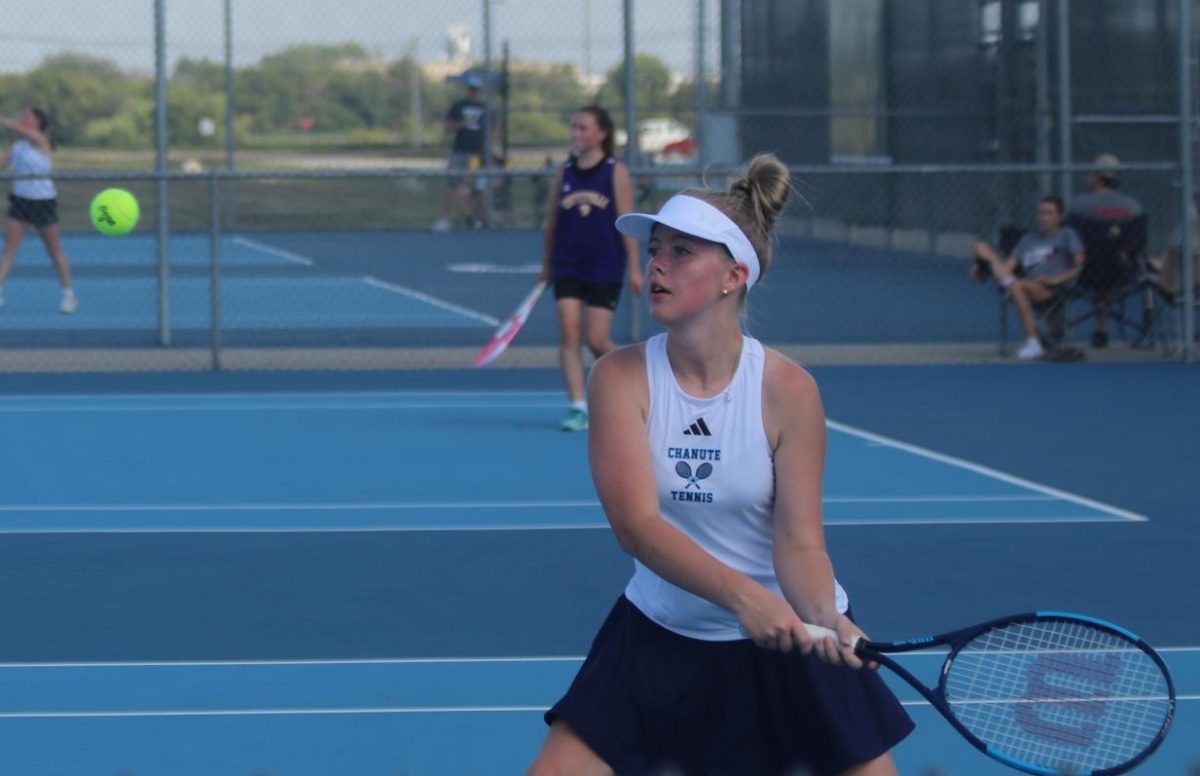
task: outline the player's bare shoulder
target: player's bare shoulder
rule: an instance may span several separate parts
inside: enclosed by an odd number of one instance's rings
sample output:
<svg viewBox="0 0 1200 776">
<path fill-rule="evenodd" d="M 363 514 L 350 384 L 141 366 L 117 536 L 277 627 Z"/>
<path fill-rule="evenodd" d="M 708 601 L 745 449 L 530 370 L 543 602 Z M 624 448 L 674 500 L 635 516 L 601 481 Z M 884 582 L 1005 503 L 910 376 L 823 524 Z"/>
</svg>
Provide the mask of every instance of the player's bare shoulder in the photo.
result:
<svg viewBox="0 0 1200 776">
<path fill-rule="evenodd" d="M 645 348 L 643 342 L 619 347 L 604 355 L 592 365 L 589 378 L 589 386 L 600 385 L 618 387 L 634 387 L 640 382 L 645 384 Z"/>
<path fill-rule="evenodd" d="M 794 424 L 806 425 L 825 422 L 819 387 L 814 377 L 803 367 L 774 349 L 764 347 L 763 403 L 765 424 L 770 435 Z"/>
</svg>

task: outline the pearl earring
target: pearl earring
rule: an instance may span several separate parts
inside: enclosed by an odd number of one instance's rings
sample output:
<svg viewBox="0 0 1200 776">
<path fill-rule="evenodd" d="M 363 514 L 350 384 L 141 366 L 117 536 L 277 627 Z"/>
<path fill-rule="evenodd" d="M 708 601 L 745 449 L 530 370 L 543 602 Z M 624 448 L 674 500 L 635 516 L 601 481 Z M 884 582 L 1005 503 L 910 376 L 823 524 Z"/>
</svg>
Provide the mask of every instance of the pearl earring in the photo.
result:
<svg viewBox="0 0 1200 776">
<path fill-rule="evenodd" d="M 722 296 L 727 296 L 729 292 L 729 289 L 725 288 L 723 288 L 721 294 L 722 292 Z"/>
</svg>

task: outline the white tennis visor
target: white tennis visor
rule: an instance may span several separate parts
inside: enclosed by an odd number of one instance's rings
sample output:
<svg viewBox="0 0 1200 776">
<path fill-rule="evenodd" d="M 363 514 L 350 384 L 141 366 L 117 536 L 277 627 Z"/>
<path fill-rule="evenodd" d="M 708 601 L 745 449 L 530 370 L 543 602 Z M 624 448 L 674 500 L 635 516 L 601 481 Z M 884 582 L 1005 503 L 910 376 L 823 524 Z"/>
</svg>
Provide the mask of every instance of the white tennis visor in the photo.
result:
<svg viewBox="0 0 1200 776">
<path fill-rule="evenodd" d="M 692 236 L 724 245 L 737 263 L 745 264 L 748 268 L 747 291 L 757 282 L 760 274 L 760 264 L 755 250 L 742 230 L 727 216 L 715 207 L 698 198 L 686 195 L 677 195 L 670 198 L 660 209 L 656 215 L 633 213 L 620 216 L 616 222 L 617 229 L 622 233 L 644 243 L 649 241 L 654 225 L 660 224 Z"/>
</svg>

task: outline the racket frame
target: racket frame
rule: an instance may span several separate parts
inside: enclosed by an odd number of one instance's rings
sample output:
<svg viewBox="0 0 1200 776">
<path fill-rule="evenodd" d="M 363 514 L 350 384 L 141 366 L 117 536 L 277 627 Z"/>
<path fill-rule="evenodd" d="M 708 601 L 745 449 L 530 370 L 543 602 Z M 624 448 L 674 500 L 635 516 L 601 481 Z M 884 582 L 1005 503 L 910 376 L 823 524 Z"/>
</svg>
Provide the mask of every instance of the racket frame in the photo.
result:
<svg viewBox="0 0 1200 776">
<path fill-rule="evenodd" d="M 1164 660 L 1152 647 L 1134 633 L 1115 624 L 1084 615 L 1053 611 L 1039 611 L 1006 616 L 950 632 L 893 642 L 855 641 L 855 653 L 866 660 L 875 661 L 891 670 L 925 698 L 954 728 L 968 742 L 984 754 L 1015 769 L 1040 776 L 1055 776 L 1062 772 L 1017 760 L 994 749 L 971 732 L 955 715 L 945 697 L 947 678 L 954 662 L 963 648 L 978 636 L 994 628 L 1023 623 L 1052 621 L 1080 623 L 1117 635 L 1149 656 L 1162 672 L 1168 692 L 1168 706 L 1163 723 L 1154 740 L 1136 756 L 1115 766 L 1094 771 L 1077 776 L 1114 776 L 1128 771 L 1145 761 L 1163 741 L 1172 723 L 1176 705 L 1176 694 L 1173 680 Z M 946 646 L 951 649 L 940 669 L 937 687 L 931 688 L 889 656 L 923 650 L 935 646 Z M 809 628 L 812 634 L 826 637 L 833 633 L 825 629 Z"/>
</svg>

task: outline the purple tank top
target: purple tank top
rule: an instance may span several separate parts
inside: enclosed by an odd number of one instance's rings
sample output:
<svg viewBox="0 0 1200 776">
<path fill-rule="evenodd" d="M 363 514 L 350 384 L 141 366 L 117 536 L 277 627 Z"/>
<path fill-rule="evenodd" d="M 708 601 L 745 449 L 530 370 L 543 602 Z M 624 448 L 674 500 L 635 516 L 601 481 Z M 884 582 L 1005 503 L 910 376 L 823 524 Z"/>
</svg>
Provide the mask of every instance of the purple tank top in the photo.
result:
<svg viewBox="0 0 1200 776">
<path fill-rule="evenodd" d="M 573 159 L 564 164 L 552 254 L 553 277 L 558 278 L 576 278 L 590 282 L 619 284 L 623 282 L 626 265 L 626 255 L 622 240 L 615 227 L 616 211 L 614 184 L 615 159 L 606 156 L 597 166 L 580 170 Z"/>
</svg>

